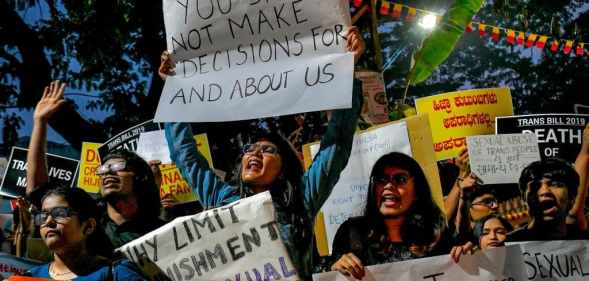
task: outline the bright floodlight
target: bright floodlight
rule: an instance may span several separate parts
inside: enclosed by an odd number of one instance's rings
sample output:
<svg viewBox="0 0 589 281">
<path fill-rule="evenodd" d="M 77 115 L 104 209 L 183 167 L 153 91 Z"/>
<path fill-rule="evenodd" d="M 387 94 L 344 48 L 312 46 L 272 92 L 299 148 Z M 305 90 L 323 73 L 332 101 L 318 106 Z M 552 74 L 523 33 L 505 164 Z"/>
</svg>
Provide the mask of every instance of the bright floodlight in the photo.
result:
<svg viewBox="0 0 589 281">
<path fill-rule="evenodd" d="M 437 22 L 437 18 L 435 15 L 431 14 L 426 14 L 428 15 L 423 16 L 420 21 L 419 24 L 422 28 L 427 29 L 432 29 L 436 26 Z"/>
</svg>

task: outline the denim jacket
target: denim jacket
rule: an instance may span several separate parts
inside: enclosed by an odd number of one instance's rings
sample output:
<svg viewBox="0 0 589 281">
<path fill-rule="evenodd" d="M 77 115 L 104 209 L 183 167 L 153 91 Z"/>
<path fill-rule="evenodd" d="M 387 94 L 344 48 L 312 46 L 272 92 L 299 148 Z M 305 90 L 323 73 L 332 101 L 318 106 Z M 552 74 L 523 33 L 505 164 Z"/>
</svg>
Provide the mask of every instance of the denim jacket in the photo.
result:
<svg viewBox="0 0 589 281">
<path fill-rule="evenodd" d="M 314 242 L 313 235 L 313 225 L 315 217 L 339 179 L 340 174 L 347 164 L 351 152 L 354 135 L 363 100 L 360 81 L 355 80 L 353 93 L 352 108 L 348 109 L 334 110 L 326 132 L 321 141 L 321 147 L 311 166 L 304 174 L 298 187 L 300 192 L 305 210 L 301 213 L 308 217 L 302 219 L 305 229 L 296 229 L 289 217 L 293 215 L 276 205 L 277 219 L 282 239 L 293 262 L 302 280 L 311 280 L 311 273 Z M 240 199 L 239 187 L 232 186 L 218 178 L 210 168 L 205 158 L 198 152 L 194 143 L 192 131 L 190 125 L 186 123 L 167 123 L 164 128 L 169 147 L 171 158 L 199 198 L 201 203 L 205 209 L 218 207 Z"/>
</svg>

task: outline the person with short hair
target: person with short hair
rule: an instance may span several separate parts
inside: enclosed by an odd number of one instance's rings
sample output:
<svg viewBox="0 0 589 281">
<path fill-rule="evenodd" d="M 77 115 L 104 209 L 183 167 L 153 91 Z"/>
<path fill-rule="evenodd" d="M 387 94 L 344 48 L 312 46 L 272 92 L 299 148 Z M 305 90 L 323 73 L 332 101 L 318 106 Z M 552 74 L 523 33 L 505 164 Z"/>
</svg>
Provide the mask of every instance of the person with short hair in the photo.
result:
<svg viewBox="0 0 589 281">
<path fill-rule="evenodd" d="M 528 165 L 522 172 L 519 181 L 519 188 L 528 206 L 531 219 L 529 223 L 523 227 L 513 232 L 508 235 L 508 241 L 512 242 L 517 241 L 534 241 L 587 239 L 589 236 L 586 231 L 580 230 L 577 224 L 566 224 L 566 219 L 573 202 L 575 201 L 580 181 L 579 175 L 573 166 L 563 160 L 556 158 L 551 158 L 534 162 Z"/>
<path fill-rule="evenodd" d="M 334 239 L 332 257 L 338 260 L 332 265 L 332 270 L 337 270 L 346 275 L 350 275 L 358 279 L 362 279 L 365 273 L 364 266 L 407 260 L 431 255 L 444 229 L 445 223 L 442 212 L 433 199 L 429 184 L 422 169 L 415 159 L 402 153 L 392 152 L 381 157 L 373 166 L 370 177 L 369 188 L 364 215 L 360 217 L 350 218 L 339 227 Z"/>
</svg>

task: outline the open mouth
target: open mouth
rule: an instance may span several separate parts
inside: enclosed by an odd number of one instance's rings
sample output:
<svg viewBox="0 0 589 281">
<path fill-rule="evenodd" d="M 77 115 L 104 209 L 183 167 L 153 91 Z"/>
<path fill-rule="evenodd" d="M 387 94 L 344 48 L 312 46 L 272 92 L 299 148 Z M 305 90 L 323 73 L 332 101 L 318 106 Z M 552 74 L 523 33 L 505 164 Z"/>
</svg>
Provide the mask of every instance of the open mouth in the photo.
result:
<svg viewBox="0 0 589 281">
<path fill-rule="evenodd" d="M 263 165 L 261 160 L 257 158 L 250 158 L 247 163 L 246 169 L 254 169 L 259 170 L 261 169 Z"/>
<path fill-rule="evenodd" d="M 547 199 L 549 200 L 544 200 L 540 202 L 539 201 L 540 209 L 541 209 L 543 214 L 549 216 L 555 216 L 558 212 L 558 208 L 555 201 L 551 199 Z"/>
<path fill-rule="evenodd" d="M 393 194 L 387 194 L 382 196 L 382 205 L 383 203 L 385 207 L 394 208 L 398 207 L 401 203 L 401 199 L 400 197 Z"/>
<path fill-rule="evenodd" d="M 59 231 L 53 230 L 51 230 L 46 233 L 45 238 L 47 238 L 56 237 L 60 235 Z"/>
<path fill-rule="evenodd" d="M 117 184 L 121 181 L 116 177 L 112 176 L 108 176 L 103 179 L 102 184 L 104 188 L 109 188 L 113 186 L 115 184 Z"/>
</svg>

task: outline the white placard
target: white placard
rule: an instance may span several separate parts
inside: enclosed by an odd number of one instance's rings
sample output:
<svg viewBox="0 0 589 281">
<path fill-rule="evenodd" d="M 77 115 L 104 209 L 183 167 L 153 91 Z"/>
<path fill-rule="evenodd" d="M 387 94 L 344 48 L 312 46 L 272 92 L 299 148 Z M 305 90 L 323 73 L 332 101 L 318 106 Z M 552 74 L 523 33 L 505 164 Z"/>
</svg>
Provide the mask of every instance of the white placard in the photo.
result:
<svg viewBox="0 0 589 281">
<path fill-rule="evenodd" d="M 363 215 L 367 196 L 370 173 L 373 166 L 378 159 L 385 154 L 392 152 L 399 152 L 412 156 L 411 148 L 407 129 L 407 125 L 404 121 L 354 135 L 352 150 L 347 166 L 340 175 L 340 179 L 321 209 L 324 215 L 327 239 L 330 255 L 332 252 L 332 243 L 338 228 L 344 222 L 351 217 Z M 310 147 L 312 158 L 318 152 L 320 145 L 316 144 Z"/>
<path fill-rule="evenodd" d="M 157 131 L 145 132 L 141 133 L 139 139 L 137 147 L 136 154 L 142 157 L 145 161 L 158 160 L 163 164 L 171 164 L 172 162 L 164 130 L 159 130 Z"/>
<path fill-rule="evenodd" d="M 275 211 L 268 191 L 235 202 L 223 207 L 206 211 L 190 216 L 180 217 L 165 225 L 117 249 L 129 259 L 138 264 L 147 272 L 158 271 L 166 276 L 158 280 L 208 280 L 212 281 L 241 280 L 299 280 L 295 270 L 283 244 L 275 218 Z"/>
<path fill-rule="evenodd" d="M 350 20 L 348 0 L 305 1 L 299 0 L 266 1 L 210 0 L 163 0 L 163 6 L 168 48 L 176 65 L 176 74 L 167 78 L 154 120 L 161 122 L 211 122 L 241 120 L 322 110 L 347 108 L 351 107 L 353 75 L 353 56 L 346 52 L 346 36 Z"/>
<path fill-rule="evenodd" d="M 467 137 L 467 143 L 471 168 L 473 173 L 486 184 L 517 183 L 523 169 L 532 162 L 540 160 L 540 152 L 536 135 L 532 134 L 501 134 L 497 135 L 484 135 Z"/>
</svg>

